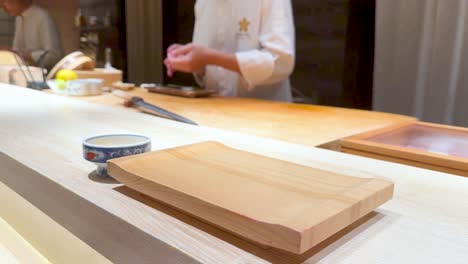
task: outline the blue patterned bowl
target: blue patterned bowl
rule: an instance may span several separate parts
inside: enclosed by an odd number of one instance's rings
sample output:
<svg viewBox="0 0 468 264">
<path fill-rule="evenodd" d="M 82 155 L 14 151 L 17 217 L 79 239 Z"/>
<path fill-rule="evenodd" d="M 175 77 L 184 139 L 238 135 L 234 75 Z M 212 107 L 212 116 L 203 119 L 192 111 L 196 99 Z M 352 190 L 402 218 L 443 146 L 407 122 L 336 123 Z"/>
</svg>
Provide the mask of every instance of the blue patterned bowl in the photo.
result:
<svg viewBox="0 0 468 264">
<path fill-rule="evenodd" d="M 111 159 L 127 156 L 145 153 L 151 151 L 151 142 L 149 138 L 141 135 L 123 134 L 113 134 L 109 135 L 94 136 L 83 141 L 83 154 L 85 159 L 96 164 L 98 166 L 97 171 L 98 176 L 103 178 L 110 177 L 107 173 L 107 161 Z"/>
</svg>

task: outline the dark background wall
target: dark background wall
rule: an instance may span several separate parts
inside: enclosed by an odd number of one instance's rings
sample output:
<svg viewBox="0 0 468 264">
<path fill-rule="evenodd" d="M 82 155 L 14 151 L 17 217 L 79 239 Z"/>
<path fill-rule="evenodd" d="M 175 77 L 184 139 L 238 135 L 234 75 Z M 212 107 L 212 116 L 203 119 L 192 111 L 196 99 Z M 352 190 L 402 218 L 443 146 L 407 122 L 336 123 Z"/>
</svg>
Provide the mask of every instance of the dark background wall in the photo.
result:
<svg viewBox="0 0 468 264">
<path fill-rule="evenodd" d="M 293 4 L 295 19 L 297 44 L 296 45 L 296 68 L 291 80 L 294 88 L 312 100 L 312 102 L 327 105 L 338 105 L 343 86 L 343 75 L 346 44 L 346 36 L 348 17 L 348 0 L 325 0 L 321 1 L 299 0 L 293 0 Z"/>
<path fill-rule="evenodd" d="M 80 50 L 95 59 L 98 67 L 103 67 L 105 63 L 105 49 L 109 47 L 112 51 L 112 65 L 116 68 L 126 71 L 126 60 L 127 58 L 125 14 L 125 1 L 121 0 L 80 0 L 79 7 L 88 24 L 84 25 L 79 28 L 80 40 Z M 89 25 L 89 18 L 93 16 L 97 18 L 97 24 L 93 26 Z M 106 25 L 104 21 L 107 16 L 110 18 L 110 24 Z"/>
<path fill-rule="evenodd" d="M 11 46 L 13 41 L 14 35 L 14 18 L 10 17 L 2 10 L 0 10 L 0 46 L 4 46 L 6 47 Z"/>
<path fill-rule="evenodd" d="M 0 46 L 10 46 L 13 41 L 14 27 L 15 29 L 14 23 L 15 23 L 13 18 L 8 16 L 3 10 L 0 10 Z"/>
</svg>

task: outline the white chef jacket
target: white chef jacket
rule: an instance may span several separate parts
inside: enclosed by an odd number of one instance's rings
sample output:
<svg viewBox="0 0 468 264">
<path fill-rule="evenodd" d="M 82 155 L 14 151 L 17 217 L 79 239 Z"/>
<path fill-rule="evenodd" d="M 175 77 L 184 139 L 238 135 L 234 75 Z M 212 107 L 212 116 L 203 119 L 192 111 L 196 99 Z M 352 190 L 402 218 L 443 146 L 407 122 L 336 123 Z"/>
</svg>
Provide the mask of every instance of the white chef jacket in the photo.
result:
<svg viewBox="0 0 468 264">
<path fill-rule="evenodd" d="M 63 56 L 63 50 L 56 26 L 53 20 L 50 16 L 47 11 L 35 5 L 33 5 L 26 10 L 25 10 L 21 16 L 16 17 L 16 22 L 14 39 L 13 44 L 13 49 L 20 51 L 30 51 L 33 59 L 36 63 L 40 63 L 38 61 L 45 52 L 48 51 L 43 61 L 45 67 L 52 68 Z"/>
<path fill-rule="evenodd" d="M 295 58 L 295 32 L 291 4 L 290 0 L 197 0 L 195 7 L 195 14 L 196 18 L 193 43 L 229 53 L 235 53 L 242 74 L 232 72 L 221 67 L 209 65 L 205 68 L 205 73 L 197 78 L 201 84 L 207 88 L 217 90 L 223 96 L 253 97 L 278 101 L 292 101 L 289 77 L 294 68 Z"/>
</svg>

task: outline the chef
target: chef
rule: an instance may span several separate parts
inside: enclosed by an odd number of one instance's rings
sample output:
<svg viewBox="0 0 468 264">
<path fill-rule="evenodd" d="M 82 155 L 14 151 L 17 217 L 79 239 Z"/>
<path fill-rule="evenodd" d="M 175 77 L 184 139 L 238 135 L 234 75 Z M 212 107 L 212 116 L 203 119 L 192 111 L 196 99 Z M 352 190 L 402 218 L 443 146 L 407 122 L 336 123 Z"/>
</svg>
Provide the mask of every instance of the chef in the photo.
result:
<svg viewBox="0 0 468 264">
<path fill-rule="evenodd" d="M 292 101 L 291 89 L 289 79 L 294 68 L 295 58 L 295 32 L 291 4 L 291 0 L 197 0 L 195 7 L 195 15 L 196 19 L 193 39 L 193 43 L 184 45 L 176 44 L 169 47 L 165 63 L 170 76 L 176 71 L 194 73 L 197 80 L 205 88 L 217 90 L 220 95 L 225 96 L 251 97 L 279 101 Z"/>
<path fill-rule="evenodd" d="M 29 64 L 33 65 L 44 66 L 50 69 L 63 57 L 63 49 L 55 23 L 46 10 L 39 7 L 32 3 L 32 0 L 0 0 L 3 9 L 11 16 L 16 16 L 14 41 L 12 49 L 20 53 Z"/>
</svg>

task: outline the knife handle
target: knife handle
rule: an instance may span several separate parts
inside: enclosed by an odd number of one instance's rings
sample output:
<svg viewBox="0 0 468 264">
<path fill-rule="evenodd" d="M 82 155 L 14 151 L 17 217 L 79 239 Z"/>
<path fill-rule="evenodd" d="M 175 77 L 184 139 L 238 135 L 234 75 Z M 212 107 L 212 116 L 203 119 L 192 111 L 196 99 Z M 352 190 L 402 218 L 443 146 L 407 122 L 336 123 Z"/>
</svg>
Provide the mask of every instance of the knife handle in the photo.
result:
<svg viewBox="0 0 468 264">
<path fill-rule="evenodd" d="M 126 92 L 119 90 L 114 90 L 113 89 L 112 94 L 118 97 L 122 98 L 126 100 L 132 100 L 132 95 Z"/>
</svg>

